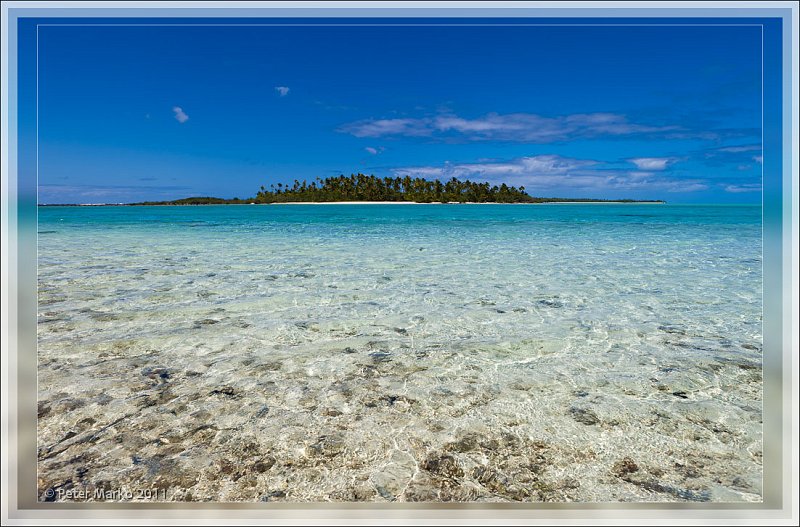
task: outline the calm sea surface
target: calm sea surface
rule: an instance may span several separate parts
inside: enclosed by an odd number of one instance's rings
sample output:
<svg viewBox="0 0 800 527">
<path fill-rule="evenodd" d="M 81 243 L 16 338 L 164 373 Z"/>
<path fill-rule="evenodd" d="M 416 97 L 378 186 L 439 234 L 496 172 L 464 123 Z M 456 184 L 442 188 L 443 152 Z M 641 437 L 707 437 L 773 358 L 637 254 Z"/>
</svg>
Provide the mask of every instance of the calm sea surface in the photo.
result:
<svg viewBox="0 0 800 527">
<path fill-rule="evenodd" d="M 761 207 L 750 206 L 612 205 L 369 205 L 173 206 L 169 207 L 40 207 L 38 228 L 39 344 L 39 493 L 57 487 L 56 499 L 70 499 L 63 489 L 130 489 L 158 489 L 158 499 L 232 501 L 761 501 L 762 292 Z"/>
</svg>

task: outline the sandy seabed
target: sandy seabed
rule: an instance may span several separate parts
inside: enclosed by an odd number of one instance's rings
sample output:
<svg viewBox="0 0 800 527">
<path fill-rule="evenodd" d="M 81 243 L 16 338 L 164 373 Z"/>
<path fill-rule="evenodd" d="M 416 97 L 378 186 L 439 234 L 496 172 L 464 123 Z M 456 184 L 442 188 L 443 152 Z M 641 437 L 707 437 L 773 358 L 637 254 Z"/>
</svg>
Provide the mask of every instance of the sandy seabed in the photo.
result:
<svg viewBox="0 0 800 527">
<path fill-rule="evenodd" d="M 536 226 L 504 222 L 497 232 L 488 220 L 477 226 L 459 219 L 430 228 L 414 225 L 414 237 L 393 227 L 360 227 L 355 223 L 285 226 L 196 220 L 181 227 L 148 219 L 150 227 L 63 225 L 55 218 L 40 225 L 38 367 L 38 492 L 45 501 L 213 501 L 650 502 L 761 501 L 761 408 L 760 257 L 744 228 L 704 233 L 700 227 L 649 227 L 605 224 L 583 236 L 568 225 Z M 208 214 L 183 208 L 180 214 Z"/>
</svg>

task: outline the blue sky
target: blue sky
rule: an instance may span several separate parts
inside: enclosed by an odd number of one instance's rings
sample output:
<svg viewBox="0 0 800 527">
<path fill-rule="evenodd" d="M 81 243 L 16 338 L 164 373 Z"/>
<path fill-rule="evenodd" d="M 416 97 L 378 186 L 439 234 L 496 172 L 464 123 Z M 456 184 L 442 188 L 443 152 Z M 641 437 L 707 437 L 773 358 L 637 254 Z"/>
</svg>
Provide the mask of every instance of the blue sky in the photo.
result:
<svg viewBox="0 0 800 527">
<path fill-rule="evenodd" d="M 44 26 L 39 29 L 39 202 L 126 202 L 202 195 L 249 197 L 262 185 L 358 172 L 384 176 L 409 175 L 430 178 L 457 178 L 522 185 L 535 196 L 665 199 L 670 202 L 760 202 L 762 166 L 761 123 L 761 31 L 759 27 L 562 27 L 128 27 Z"/>
</svg>

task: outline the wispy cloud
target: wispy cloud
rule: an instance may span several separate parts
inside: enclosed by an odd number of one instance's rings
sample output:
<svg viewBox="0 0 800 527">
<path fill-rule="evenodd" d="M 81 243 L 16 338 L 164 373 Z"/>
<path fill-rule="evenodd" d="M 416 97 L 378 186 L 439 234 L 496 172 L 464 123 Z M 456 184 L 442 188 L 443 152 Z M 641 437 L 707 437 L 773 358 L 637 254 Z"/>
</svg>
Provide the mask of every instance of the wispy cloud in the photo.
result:
<svg viewBox="0 0 800 527">
<path fill-rule="evenodd" d="M 492 113 L 471 120 L 452 114 L 441 114 L 436 116 L 419 118 L 369 119 L 346 124 L 340 127 L 338 131 L 360 137 L 406 136 L 472 141 L 504 141 L 534 143 L 547 143 L 582 138 L 654 133 L 681 132 L 680 126 L 656 126 L 630 122 L 624 115 L 611 113 L 595 113 L 550 117 L 527 113 L 498 114 Z"/>
<path fill-rule="evenodd" d="M 185 113 L 181 107 L 176 106 L 172 108 L 172 109 L 175 114 L 175 118 L 178 122 L 183 123 L 184 123 L 189 120 L 189 116 Z"/>
<path fill-rule="evenodd" d="M 420 119 L 381 119 L 375 120 L 362 121 L 345 125 L 338 130 L 358 137 L 406 136 L 422 136 L 431 135 L 430 131 Z"/>
<path fill-rule="evenodd" d="M 650 157 L 646 158 L 634 158 L 627 160 L 634 164 L 641 170 L 649 170 L 660 171 L 666 169 L 668 165 L 673 163 L 678 160 L 672 157 L 656 158 Z"/>
<path fill-rule="evenodd" d="M 277 86 L 273 88 L 278 92 L 280 97 L 285 97 L 290 92 L 290 88 L 285 86 Z"/>
<path fill-rule="evenodd" d="M 177 192 L 184 192 L 190 190 L 190 187 L 181 185 L 71 185 L 43 184 L 38 186 L 40 203 L 114 203 L 140 201 L 147 199 L 174 199 Z"/>
<path fill-rule="evenodd" d="M 365 147 L 365 151 L 373 155 L 381 154 L 384 150 L 385 152 L 385 147 L 380 146 L 378 147 Z"/>
<path fill-rule="evenodd" d="M 754 151 L 759 151 L 762 149 L 761 145 L 754 145 L 740 145 L 724 147 L 716 149 L 716 151 L 721 152 L 729 152 L 734 153 Z"/>
<path fill-rule="evenodd" d="M 762 190 L 762 186 L 759 184 L 743 184 L 739 185 L 728 185 L 724 188 L 726 192 L 735 193 L 756 192 L 760 192 Z"/>
<path fill-rule="evenodd" d="M 758 144 L 740 144 L 720 147 L 708 148 L 694 151 L 689 153 L 691 157 L 696 159 L 708 166 L 723 170 L 734 169 L 741 171 L 751 169 L 753 162 L 762 163 L 762 145 Z"/>
<path fill-rule="evenodd" d="M 522 185 L 530 192 L 540 193 L 552 190 L 601 191 L 611 190 L 689 192 L 707 189 L 708 185 L 703 180 L 672 177 L 666 174 L 640 170 L 632 171 L 613 168 L 603 161 L 569 158 L 556 155 L 539 155 L 537 156 L 516 158 L 512 160 L 477 163 L 446 163 L 441 166 L 418 166 L 393 169 L 394 175 L 443 179 L 477 179 L 499 184 L 503 182 L 517 186 Z"/>
</svg>

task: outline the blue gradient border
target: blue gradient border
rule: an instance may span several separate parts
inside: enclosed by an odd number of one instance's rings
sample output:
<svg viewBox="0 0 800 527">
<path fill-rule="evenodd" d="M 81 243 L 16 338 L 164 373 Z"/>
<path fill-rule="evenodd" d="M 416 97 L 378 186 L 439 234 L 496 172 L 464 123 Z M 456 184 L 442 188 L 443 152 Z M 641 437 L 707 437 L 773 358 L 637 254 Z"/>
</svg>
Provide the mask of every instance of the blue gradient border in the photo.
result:
<svg viewBox="0 0 800 527">
<path fill-rule="evenodd" d="M 13 243 L 9 245 L 9 304 L 8 323 L 16 338 L 10 337 L 6 371 L 16 390 L 8 388 L 9 414 L 9 463 L 2 464 L 9 472 L 6 488 L 8 502 L 7 519 L 20 520 L 71 518 L 121 519 L 146 521 L 158 518 L 228 519 L 352 518 L 454 518 L 471 521 L 501 517 L 508 520 L 543 519 L 578 521 L 664 519 L 676 522 L 690 518 L 726 518 L 733 521 L 759 518 L 784 519 L 792 504 L 791 476 L 792 442 L 786 412 L 791 409 L 791 376 L 787 368 L 796 367 L 791 338 L 787 338 L 790 302 L 785 241 L 793 235 L 784 220 L 796 220 L 797 210 L 792 208 L 791 196 L 796 194 L 796 166 L 792 167 L 790 98 L 792 93 L 792 35 L 798 31 L 792 24 L 793 12 L 788 2 L 779 7 L 735 9 L 725 7 L 684 9 L 663 8 L 515 9 L 410 9 L 382 10 L 330 8 L 300 11 L 296 9 L 121 9 L 84 9 L 7 7 L 8 32 L 8 189 L 8 236 L 16 235 L 16 255 Z M 42 23 L 100 24 L 169 23 L 215 23 L 379 23 L 393 15 L 391 23 L 403 22 L 445 24 L 468 17 L 470 23 L 520 23 L 526 18 L 535 23 L 708 24 L 741 23 L 764 24 L 763 218 L 764 286 L 764 502 L 759 504 L 459 504 L 222 504 L 38 503 L 36 493 L 36 264 L 37 260 L 36 233 L 36 25 Z"/>
</svg>

